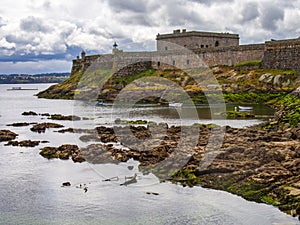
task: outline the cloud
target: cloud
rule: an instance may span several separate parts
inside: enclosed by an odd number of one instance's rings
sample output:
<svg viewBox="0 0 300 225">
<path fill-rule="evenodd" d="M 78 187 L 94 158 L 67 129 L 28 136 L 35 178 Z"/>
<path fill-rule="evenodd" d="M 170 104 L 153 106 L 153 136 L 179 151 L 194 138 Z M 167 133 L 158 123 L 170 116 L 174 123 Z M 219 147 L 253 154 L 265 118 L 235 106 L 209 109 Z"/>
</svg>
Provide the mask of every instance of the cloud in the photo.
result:
<svg viewBox="0 0 300 225">
<path fill-rule="evenodd" d="M 225 4 L 232 3 L 235 1 L 233 0 L 189 0 L 195 2 L 209 6 L 210 6 L 214 4 Z"/>
<path fill-rule="evenodd" d="M 243 23 L 248 22 L 257 18 L 260 16 L 258 3 L 254 2 L 248 2 L 250 3 L 246 3 L 243 8 L 241 13 L 242 15 L 242 21 Z"/>
<path fill-rule="evenodd" d="M 39 18 L 36 18 L 32 16 L 30 16 L 26 18 L 21 20 L 20 25 L 21 30 L 29 32 L 41 32 L 46 33 L 50 31 L 50 27 L 46 26 L 44 22 Z"/>
<path fill-rule="evenodd" d="M 0 15 L 0 29 L 1 27 L 6 25 L 6 23 L 2 17 Z"/>
<path fill-rule="evenodd" d="M 127 1 L 121 0 L 109 0 L 107 1 L 112 10 L 118 12 L 126 11 L 138 13 L 143 13 L 147 11 L 147 1 L 145 0 L 125 0 Z"/>
<path fill-rule="evenodd" d="M 284 9 L 279 7 L 280 6 L 276 5 L 272 2 L 273 3 L 269 2 L 271 3 L 264 4 L 262 8 L 261 17 L 261 23 L 263 28 L 267 30 L 275 31 L 277 29 L 277 25 L 276 23 L 284 18 Z"/>
<path fill-rule="evenodd" d="M 232 32 L 240 34 L 242 44 L 263 42 L 272 39 L 299 37 L 300 29 L 298 22 L 300 15 L 300 0 L 281 1 L 277 0 L 225 0 L 166 0 L 162 2 L 157 0 L 89 0 L 88 4 L 80 0 L 67 1 L 53 0 L 46 0 L 42 1 L 2 0 L 0 12 L 0 62 L 6 62 L 11 61 L 24 63 L 29 61 L 32 65 L 49 60 L 70 61 L 78 55 L 83 48 L 90 54 L 111 52 L 112 44 L 116 41 L 121 49 L 133 51 L 144 50 L 155 50 L 155 37 L 157 33 L 169 33 L 176 29 L 198 30 L 222 32 Z M 21 64 L 15 63 L 10 66 L 18 68 Z M 23 70 L 29 67 L 22 66 Z"/>
</svg>

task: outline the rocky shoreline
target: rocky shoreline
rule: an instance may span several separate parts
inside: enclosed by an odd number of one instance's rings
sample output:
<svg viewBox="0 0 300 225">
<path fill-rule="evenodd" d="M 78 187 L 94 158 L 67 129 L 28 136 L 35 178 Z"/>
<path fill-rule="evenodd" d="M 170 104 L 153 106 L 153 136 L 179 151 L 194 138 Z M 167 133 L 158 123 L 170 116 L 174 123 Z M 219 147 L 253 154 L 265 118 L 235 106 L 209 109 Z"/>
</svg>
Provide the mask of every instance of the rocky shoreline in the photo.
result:
<svg viewBox="0 0 300 225">
<path fill-rule="evenodd" d="M 262 103 L 270 105 L 277 110 L 273 120 L 255 127 L 242 129 L 227 127 L 223 128 L 225 131 L 223 143 L 209 166 L 199 169 L 206 154 L 213 127 L 202 125 L 196 125 L 188 127 L 168 127 L 164 124 L 153 124 L 149 125 L 136 123 L 125 125 L 120 122 L 115 129 L 103 126 L 90 130 L 67 128 L 56 131 L 61 133 L 70 132 L 82 134 L 80 140 L 87 143 L 87 147 L 81 148 L 75 145 L 64 145 L 57 147 L 42 147 L 40 154 L 47 159 L 55 158 L 66 159 L 72 158 L 73 162 L 106 163 L 114 163 L 125 162 L 131 158 L 140 162 L 140 171 L 147 173 L 151 172 L 163 181 L 168 181 L 186 186 L 200 186 L 222 190 L 239 195 L 249 200 L 271 204 L 285 212 L 300 217 L 300 98 L 299 80 L 297 71 L 266 70 L 240 67 L 217 67 L 212 69 L 214 74 L 221 86 L 225 102 L 252 103 Z M 202 89 L 192 82 L 185 79 L 181 76 L 180 71 L 150 71 L 152 75 L 159 76 L 169 79 L 182 86 L 195 103 L 207 103 Z M 84 71 L 75 71 L 68 80 L 64 82 L 38 94 L 39 97 L 73 99 L 76 92 L 77 85 Z M 113 100 L 124 85 L 133 80 L 129 77 L 124 80 L 124 84 L 112 79 L 104 85 L 101 100 Z M 65 120 L 76 120 L 80 118 L 70 116 L 52 115 L 48 114 L 46 119 Z M 52 123 L 34 125 L 37 132 L 44 132 L 46 128 L 53 127 L 60 128 Z M 252 115 L 229 112 L 228 116 L 233 118 L 244 117 L 252 117 Z M 187 141 L 180 143 L 181 134 L 183 130 L 187 131 Z M 189 144 L 195 137 L 198 141 L 192 149 Z M 184 159 L 185 163 L 181 167 L 180 162 L 173 164 L 177 159 Z M 40 114 L 28 112 L 23 115 L 35 116 Z M 4 140 L 10 135 L 5 130 L 3 136 Z M 128 130 L 134 134 L 135 138 L 128 136 Z M 171 171 L 171 173 L 166 175 L 166 171 Z M 157 167 L 161 162 L 163 166 Z M 117 128 L 118 134 L 114 133 Z M 179 147 L 180 151 L 176 151 Z"/>
<path fill-rule="evenodd" d="M 199 170 L 212 129 L 209 125 L 196 125 L 188 127 L 190 138 L 198 138 L 197 144 L 192 150 L 187 144 L 180 145 L 180 152 L 175 151 L 179 144 L 182 127 L 167 127 L 167 131 L 164 137 L 153 137 L 148 127 L 144 126 L 131 126 L 115 127 L 118 131 L 118 135 L 116 135 L 113 128 L 101 126 L 92 131 L 74 130 L 70 131 L 75 133 L 90 132 L 82 136 L 83 140 L 99 142 L 80 149 L 76 146 L 70 146 L 66 145 L 55 148 L 46 147 L 42 149 L 41 155 L 47 158 L 56 158 L 67 159 L 71 157 L 74 162 L 80 162 L 87 161 L 94 164 L 101 163 L 113 163 L 126 162 L 131 158 L 140 162 L 140 171 L 147 173 L 152 172 L 163 181 L 167 180 L 185 186 L 191 186 L 199 185 L 204 187 L 227 191 L 241 196 L 249 200 L 271 204 L 288 213 L 296 212 L 299 216 L 300 204 L 300 127 L 292 128 L 282 131 L 271 131 L 260 128 L 253 128 L 241 129 L 226 127 L 223 144 L 215 158 L 209 166 L 203 170 Z M 177 167 L 167 163 L 156 169 L 157 164 L 172 157 L 176 159 L 189 155 L 187 162 L 179 171 L 172 173 L 170 177 L 166 178 L 166 170 L 172 171 L 172 166 Z M 128 129 L 139 139 L 144 140 L 143 145 L 135 144 L 129 139 L 123 144 L 122 129 L 125 133 Z M 155 126 L 156 131 L 166 129 L 165 123 Z M 112 143 L 121 143 L 123 147 L 117 147 Z M 193 133 L 194 128 L 198 129 L 200 133 Z M 149 136 L 153 138 L 148 141 Z"/>
</svg>

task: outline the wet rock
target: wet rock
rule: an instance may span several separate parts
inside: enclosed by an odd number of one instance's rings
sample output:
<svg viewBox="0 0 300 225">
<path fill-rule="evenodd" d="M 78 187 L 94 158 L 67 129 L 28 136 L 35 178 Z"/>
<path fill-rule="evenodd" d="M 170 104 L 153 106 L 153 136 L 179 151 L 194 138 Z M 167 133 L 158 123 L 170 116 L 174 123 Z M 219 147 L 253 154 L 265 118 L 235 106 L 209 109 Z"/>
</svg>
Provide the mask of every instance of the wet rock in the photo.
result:
<svg viewBox="0 0 300 225">
<path fill-rule="evenodd" d="M 151 194 L 154 195 L 159 195 L 159 193 L 155 192 L 146 192 L 146 194 L 151 195 Z"/>
<path fill-rule="evenodd" d="M 32 111 L 27 111 L 29 112 L 23 112 L 22 115 L 25 116 L 37 116 L 38 114 L 37 113 Z"/>
<path fill-rule="evenodd" d="M 39 115 L 46 117 L 49 117 L 51 115 L 48 113 L 43 113 Z"/>
<path fill-rule="evenodd" d="M 64 187 L 69 186 L 71 186 L 71 183 L 69 182 L 66 182 L 62 183 L 63 188 Z"/>
<path fill-rule="evenodd" d="M 133 170 L 134 168 L 134 166 L 129 166 L 127 167 L 129 170 Z"/>
<path fill-rule="evenodd" d="M 10 141 L 6 144 L 4 145 L 8 146 L 12 146 L 27 147 L 34 147 L 39 145 L 40 143 L 40 141 L 22 140 L 24 141 Z"/>
<path fill-rule="evenodd" d="M 0 130 L 0 142 L 6 141 L 10 141 L 14 139 L 19 135 L 11 131 L 7 130 Z"/>
<path fill-rule="evenodd" d="M 22 122 L 18 122 L 20 123 L 15 123 L 9 124 L 6 126 L 20 127 L 32 125 L 32 124 L 36 124 L 37 123 L 32 123 Z"/>
<path fill-rule="evenodd" d="M 74 128 L 69 128 L 65 129 L 59 130 L 56 132 L 61 133 L 66 133 L 66 132 L 70 133 L 74 133 L 75 132 Z"/>
<path fill-rule="evenodd" d="M 54 115 L 49 115 L 51 116 L 47 118 L 53 120 L 63 120 L 76 121 L 81 120 L 81 118 L 77 116 L 73 115 L 69 115 L 67 116 L 59 114 L 52 114 Z"/>
<path fill-rule="evenodd" d="M 59 124 L 53 123 L 39 123 L 41 124 L 37 124 L 33 126 L 30 130 L 34 132 L 43 133 L 45 132 L 47 128 L 61 128 L 65 126 Z"/>
<path fill-rule="evenodd" d="M 65 144 L 67 145 L 62 145 L 58 147 L 45 147 L 41 149 L 40 155 L 48 159 L 57 158 L 65 160 L 69 159 L 71 157 L 74 162 L 81 162 L 85 161 L 84 157 L 82 156 L 80 151 L 77 145 L 73 145 Z"/>
</svg>

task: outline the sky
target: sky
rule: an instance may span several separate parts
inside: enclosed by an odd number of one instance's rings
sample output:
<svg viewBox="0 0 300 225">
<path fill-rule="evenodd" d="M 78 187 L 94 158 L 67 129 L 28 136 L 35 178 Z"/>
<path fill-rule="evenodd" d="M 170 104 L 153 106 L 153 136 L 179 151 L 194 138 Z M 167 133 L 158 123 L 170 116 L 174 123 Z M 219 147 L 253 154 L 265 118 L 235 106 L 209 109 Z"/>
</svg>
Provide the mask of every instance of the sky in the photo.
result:
<svg viewBox="0 0 300 225">
<path fill-rule="evenodd" d="M 240 44 L 262 43 L 271 39 L 281 39 L 296 38 L 300 36 L 300 0 L 163 0 L 63 0 L 13 0 L 0 0 L 0 74 L 23 73 L 32 74 L 50 72 L 70 72 L 72 60 L 84 49 L 88 54 L 110 53 L 114 42 L 118 43 L 120 49 L 127 51 L 155 50 L 155 39 L 157 34 L 171 33 L 176 29 L 183 29 L 201 31 L 224 32 L 236 33 L 240 35 Z"/>
</svg>

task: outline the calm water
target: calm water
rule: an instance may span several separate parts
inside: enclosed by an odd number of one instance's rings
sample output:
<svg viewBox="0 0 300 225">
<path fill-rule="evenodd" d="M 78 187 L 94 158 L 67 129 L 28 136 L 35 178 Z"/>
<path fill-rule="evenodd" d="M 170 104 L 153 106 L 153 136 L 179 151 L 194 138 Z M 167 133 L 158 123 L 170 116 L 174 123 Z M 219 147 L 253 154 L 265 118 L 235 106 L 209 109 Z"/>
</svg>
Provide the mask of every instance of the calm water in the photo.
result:
<svg viewBox="0 0 300 225">
<path fill-rule="evenodd" d="M 53 160 L 47 160 L 39 155 L 39 148 L 46 146 L 57 146 L 63 144 L 83 144 L 78 139 L 78 135 L 65 133 L 61 134 L 48 130 L 43 134 L 37 134 L 30 131 L 28 127 L 6 127 L 7 124 L 15 122 L 42 122 L 48 120 L 44 118 L 31 116 L 27 117 L 21 116 L 22 112 L 31 110 L 40 113 L 48 112 L 53 113 L 84 115 L 93 118 L 92 120 L 70 122 L 64 121 L 58 121 L 66 127 L 78 127 L 93 128 L 95 125 L 109 123 L 114 120 L 116 115 L 111 113 L 111 107 L 96 107 L 83 103 L 64 100 L 52 100 L 38 99 L 32 95 L 38 91 L 6 91 L 11 85 L 0 85 L 0 100 L 1 104 L 0 113 L 0 129 L 9 129 L 19 134 L 18 140 L 46 140 L 50 142 L 33 148 L 8 147 L 1 143 L 0 166 L 0 224 L 158 224 L 279 224 L 297 224 L 297 220 L 281 212 L 276 208 L 268 205 L 251 202 L 225 192 L 205 189 L 199 187 L 187 188 L 167 183 L 159 183 L 154 175 L 143 176 L 137 169 L 137 163 L 131 160 L 127 163 L 99 165 L 91 165 L 87 163 L 76 164 L 71 161 Z M 135 117 L 146 118 L 156 121 L 165 121 L 176 124 L 178 120 L 173 114 L 167 113 L 168 109 L 151 106 L 134 113 Z M 238 121 L 219 121 L 220 124 L 228 124 L 241 127 L 261 122 L 257 120 L 240 120 Z M 138 183 L 125 187 L 118 184 L 123 181 L 125 176 L 132 175 L 138 173 Z M 103 178 L 119 176 L 121 180 L 117 182 L 103 182 Z M 26 87 L 45 89 L 48 85 L 26 85 Z M 76 185 L 85 184 L 89 187 L 86 193 Z M 61 187 L 62 182 L 71 181 L 72 187 Z M 156 192 L 160 195 L 149 195 L 145 192 Z M 118 112 L 118 116 L 129 115 L 125 112 Z M 127 165 L 134 165 L 134 170 L 128 170 Z M 196 122 L 187 120 L 181 122 L 186 124 Z M 209 123 L 208 119 L 204 117 L 201 121 Z"/>
</svg>

